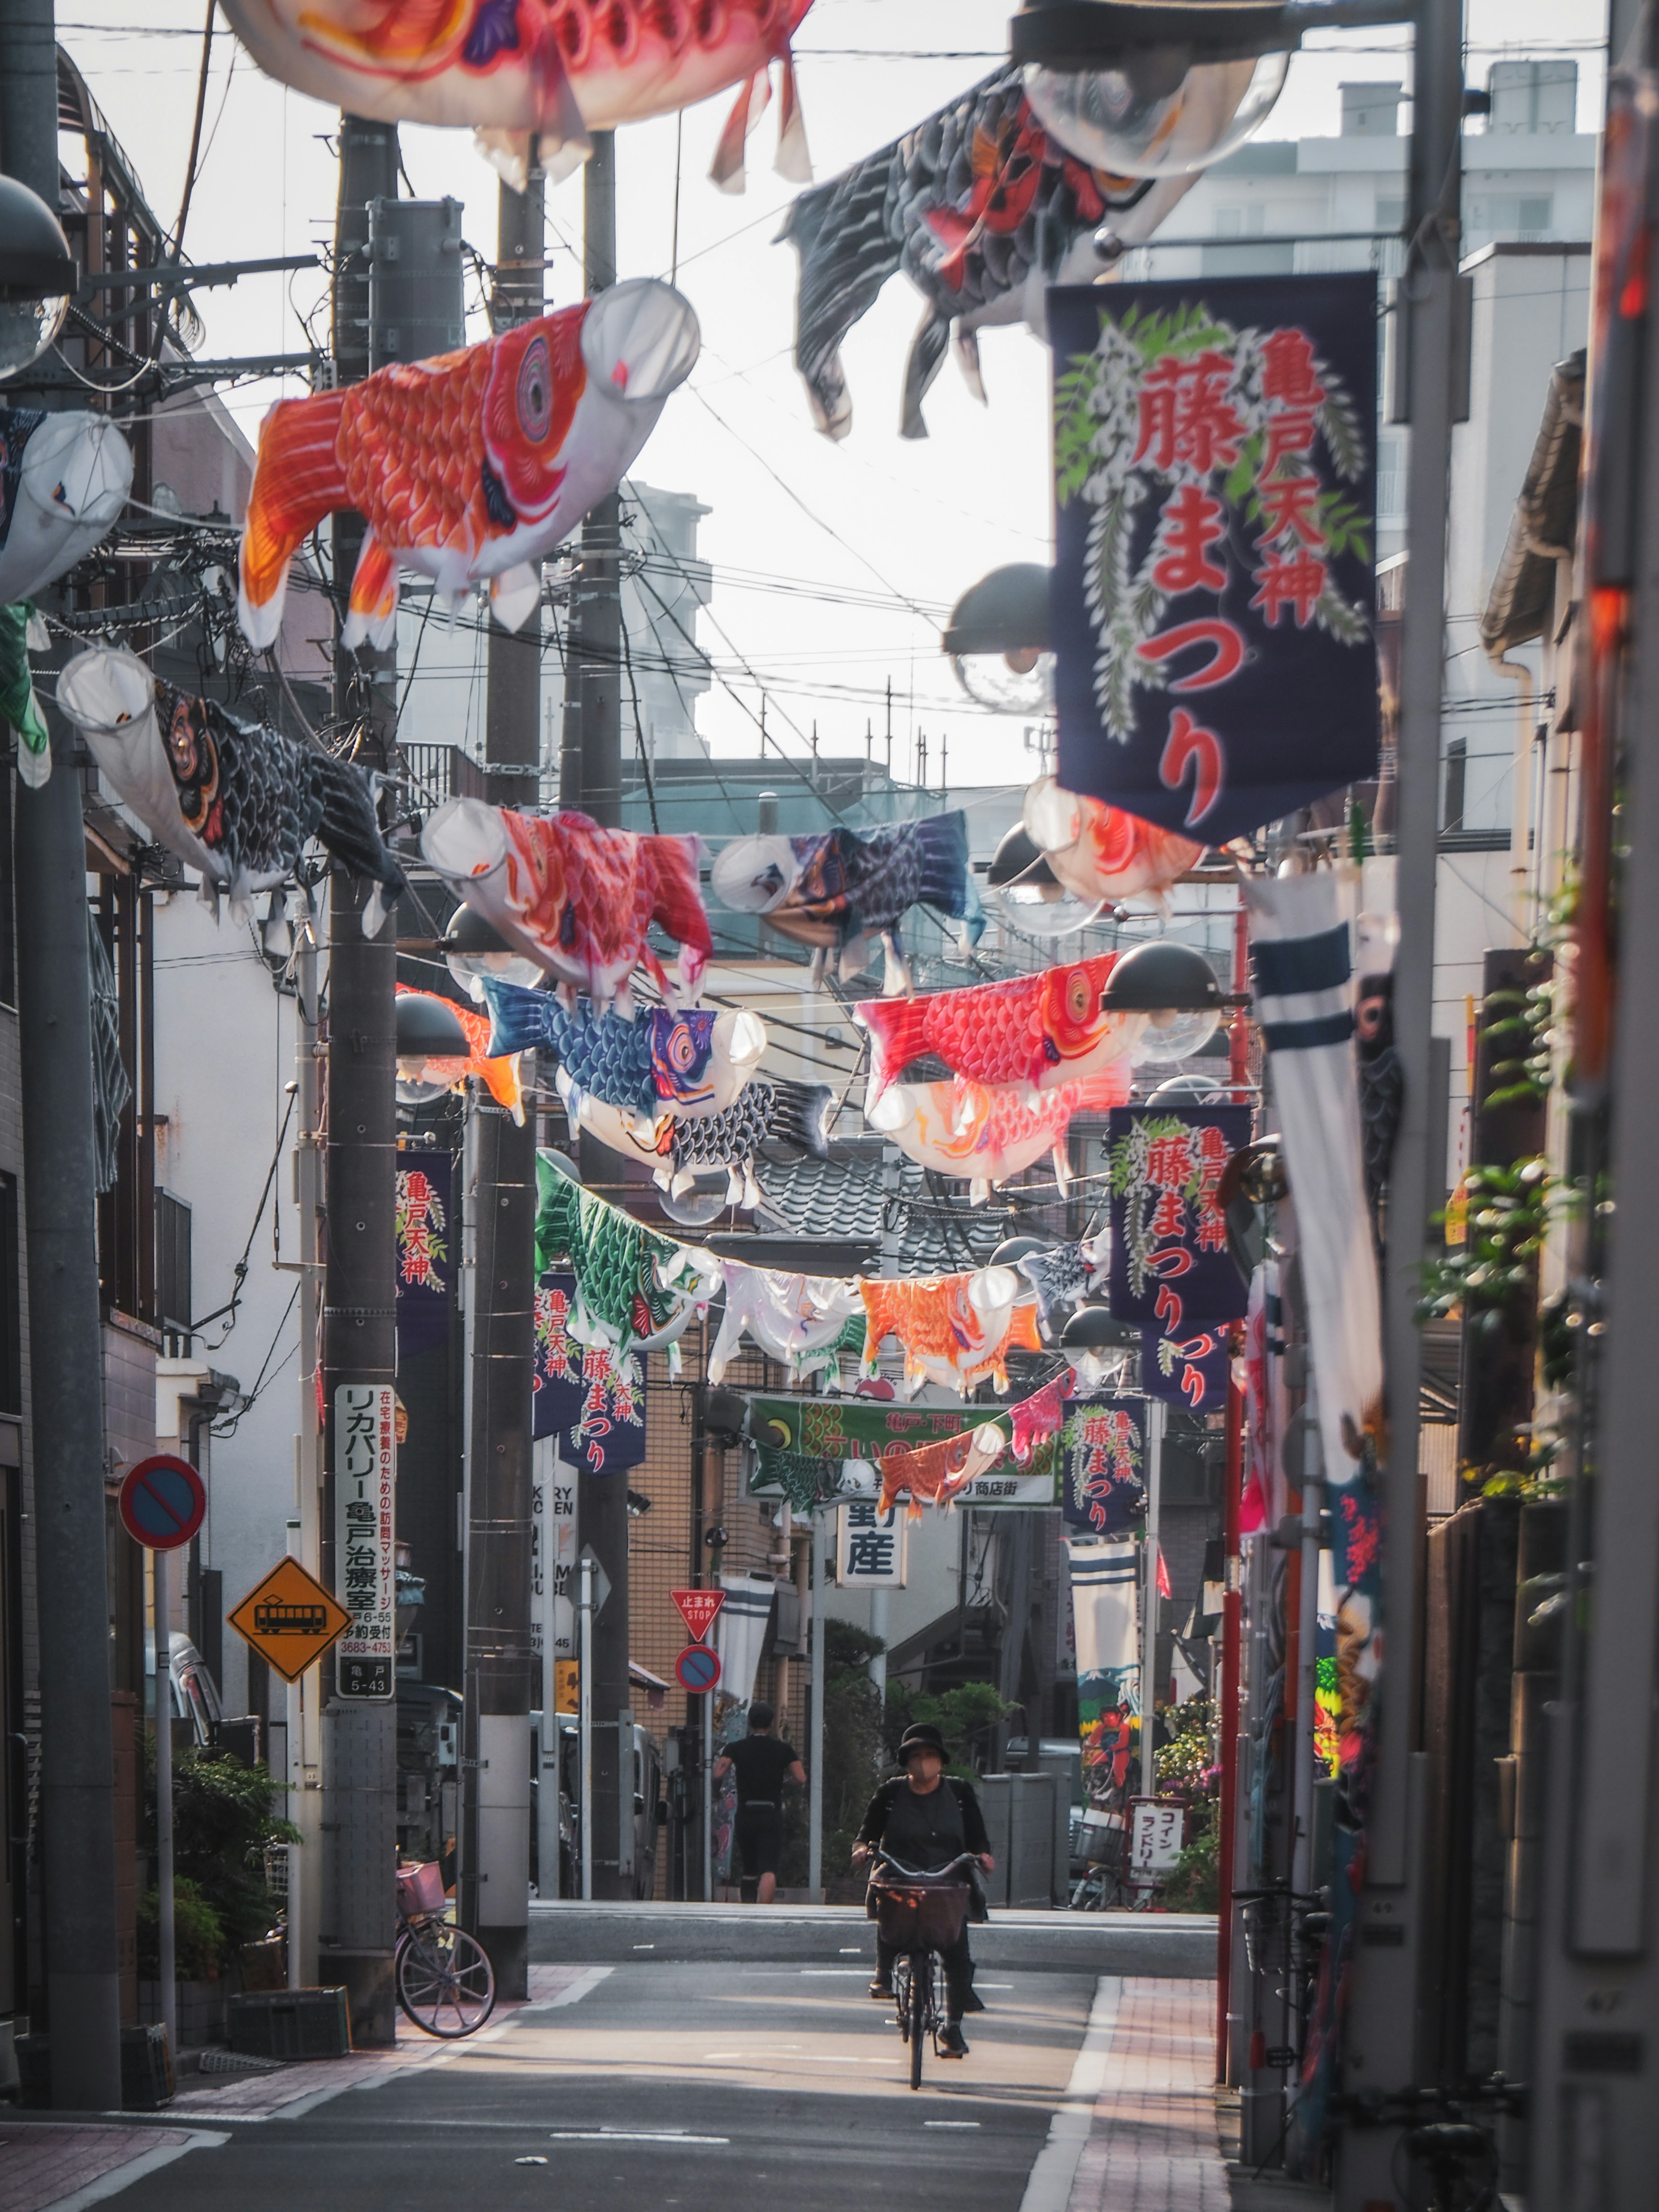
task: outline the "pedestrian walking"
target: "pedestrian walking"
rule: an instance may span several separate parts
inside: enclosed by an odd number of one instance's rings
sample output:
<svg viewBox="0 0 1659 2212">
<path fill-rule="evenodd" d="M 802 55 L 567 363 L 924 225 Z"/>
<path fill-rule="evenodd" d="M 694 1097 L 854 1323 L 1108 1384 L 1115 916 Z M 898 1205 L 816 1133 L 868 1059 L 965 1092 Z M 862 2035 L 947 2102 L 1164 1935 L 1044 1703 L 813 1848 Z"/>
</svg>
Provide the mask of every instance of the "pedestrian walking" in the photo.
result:
<svg viewBox="0 0 1659 2212">
<path fill-rule="evenodd" d="M 775 1712 L 770 1705 L 762 1701 L 750 1706 L 748 1736 L 728 1746 L 714 1766 L 714 1779 L 722 1780 L 728 1770 L 735 1773 L 738 1801 L 733 1838 L 741 1858 L 740 1889 L 744 1902 L 769 1903 L 775 1898 L 777 1866 L 782 1842 L 782 1790 L 787 1784 L 803 1786 L 807 1778 L 800 1757 L 792 1746 L 771 1735 Z"/>
</svg>

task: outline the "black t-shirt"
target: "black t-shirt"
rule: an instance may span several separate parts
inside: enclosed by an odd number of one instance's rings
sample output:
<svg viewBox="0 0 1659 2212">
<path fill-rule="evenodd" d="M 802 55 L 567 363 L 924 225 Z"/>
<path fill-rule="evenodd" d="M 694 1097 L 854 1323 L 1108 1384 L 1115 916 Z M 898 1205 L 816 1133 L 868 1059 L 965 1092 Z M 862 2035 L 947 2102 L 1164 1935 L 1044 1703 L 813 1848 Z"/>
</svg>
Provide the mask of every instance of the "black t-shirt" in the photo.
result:
<svg viewBox="0 0 1659 2212">
<path fill-rule="evenodd" d="M 723 1755 L 735 1769 L 738 1808 L 757 1802 L 781 1805 L 785 1777 L 800 1755 L 786 1742 L 769 1735 L 752 1734 L 727 1746 Z"/>
<path fill-rule="evenodd" d="M 988 1850 L 988 1837 L 975 1792 L 969 1784 L 945 1777 L 932 1792 L 921 1793 L 912 1789 L 906 1776 L 884 1783 L 872 1797 L 860 1830 L 859 1841 L 878 1844 L 904 1864 L 921 1871 L 938 1871 L 965 1851 L 981 1853 Z"/>
</svg>

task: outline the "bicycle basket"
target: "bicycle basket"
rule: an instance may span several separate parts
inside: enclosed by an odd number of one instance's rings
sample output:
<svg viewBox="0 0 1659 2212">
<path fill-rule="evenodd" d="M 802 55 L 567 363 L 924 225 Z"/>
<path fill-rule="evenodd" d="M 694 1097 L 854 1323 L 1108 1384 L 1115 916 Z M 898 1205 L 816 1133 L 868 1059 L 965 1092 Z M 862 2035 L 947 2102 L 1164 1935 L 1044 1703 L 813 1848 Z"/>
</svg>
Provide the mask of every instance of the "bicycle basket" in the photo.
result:
<svg viewBox="0 0 1659 2212">
<path fill-rule="evenodd" d="M 959 1881 L 926 1883 L 895 1880 L 877 1885 L 878 1920 L 881 1941 L 902 1951 L 926 1948 L 948 1949 L 960 1939 L 966 1923 L 969 1895 L 968 1886 Z"/>
<path fill-rule="evenodd" d="M 400 1868 L 397 1875 L 397 1896 L 399 1912 L 405 1917 L 442 1913 L 447 1905 L 441 1863 L 434 1862 Z"/>
</svg>

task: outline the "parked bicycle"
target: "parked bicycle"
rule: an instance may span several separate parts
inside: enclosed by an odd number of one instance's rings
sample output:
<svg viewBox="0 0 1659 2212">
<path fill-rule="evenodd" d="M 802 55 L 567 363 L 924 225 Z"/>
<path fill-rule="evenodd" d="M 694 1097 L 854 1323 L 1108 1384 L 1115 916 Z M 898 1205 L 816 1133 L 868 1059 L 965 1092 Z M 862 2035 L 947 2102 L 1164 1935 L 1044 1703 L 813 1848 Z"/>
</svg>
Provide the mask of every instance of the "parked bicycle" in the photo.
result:
<svg viewBox="0 0 1659 2212">
<path fill-rule="evenodd" d="M 911 1869 L 878 1846 L 876 1854 L 882 1865 L 873 1882 L 881 1941 L 895 1948 L 894 1981 L 897 2027 L 909 2050 L 911 2090 L 921 2088 L 925 2041 L 936 2038 L 945 2021 L 939 1999 L 945 1983 L 941 1954 L 961 1940 L 969 1908 L 970 1890 L 963 1873 L 975 1863 L 972 1853 L 963 1853 L 935 1873 Z"/>
<path fill-rule="evenodd" d="M 493 2010 L 496 1990 L 490 1962 L 481 1943 L 447 1918 L 441 1867 L 435 1862 L 400 1868 L 397 1875 L 398 1918 L 393 1964 L 398 2006 L 413 2024 L 432 2036 L 452 2040 L 469 2035 L 483 2027 Z"/>
<path fill-rule="evenodd" d="M 1528 2101 L 1527 2087 L 1496 2075 L 1453 2093 L 1430 2087 L 1407 2087 L 1394 2093 L 1361 2092 L 1333 2096 L 1332 2118 L 1352 2126 L 1391 2127 L 1399 2130 L 1394 2159 L 1394 2181 L 1401 2197 L 1420 2212 L 1492 2212 L 1498 2204 L 1498 2157 L 1493 2132 L 1499 2115 L 1525 2116 Z"/>
</svg>

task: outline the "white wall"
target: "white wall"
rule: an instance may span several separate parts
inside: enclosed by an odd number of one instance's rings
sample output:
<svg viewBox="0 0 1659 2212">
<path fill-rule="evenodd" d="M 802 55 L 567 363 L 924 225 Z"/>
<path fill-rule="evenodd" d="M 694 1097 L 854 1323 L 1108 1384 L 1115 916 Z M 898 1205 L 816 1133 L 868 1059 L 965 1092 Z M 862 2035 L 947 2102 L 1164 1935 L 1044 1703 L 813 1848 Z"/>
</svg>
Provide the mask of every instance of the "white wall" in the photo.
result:
<svg viewBox="0 0 1659 2212">
<path fill-rule="evenodd" d="M 295 1068 L 294 1000 L 278 994 L 249 931 L 237 928 L 223 911 L 217 925 L 191 892 L 155 898 L 156 1183 L 191 1206 L 193 1321 L 228 1301 L 272 1158 Z M 228 1437 L 214 1437 L 203 1565 L 222 1570 L 227 1612 L 285 1552 L 288 1519 L 295 1510 L 294 1446 L 299 1383 L 297 1316 L 287 1311 L 298 1277 L 273 1269 L 273 1212 L 280 1221 L 283 1258 L 299 1257 L 292 1157 L 297 1110 L 252 1246 L 240 1309 L 228 1336 L 221 1320 L 197 1338 L 192 1356 L 252 1389 L 269 1355 L 267 1387 Z M 225 1710 L 246 1711 L 246 1647 L 229 1628 L 224 1633 Z"/>
</svg>

